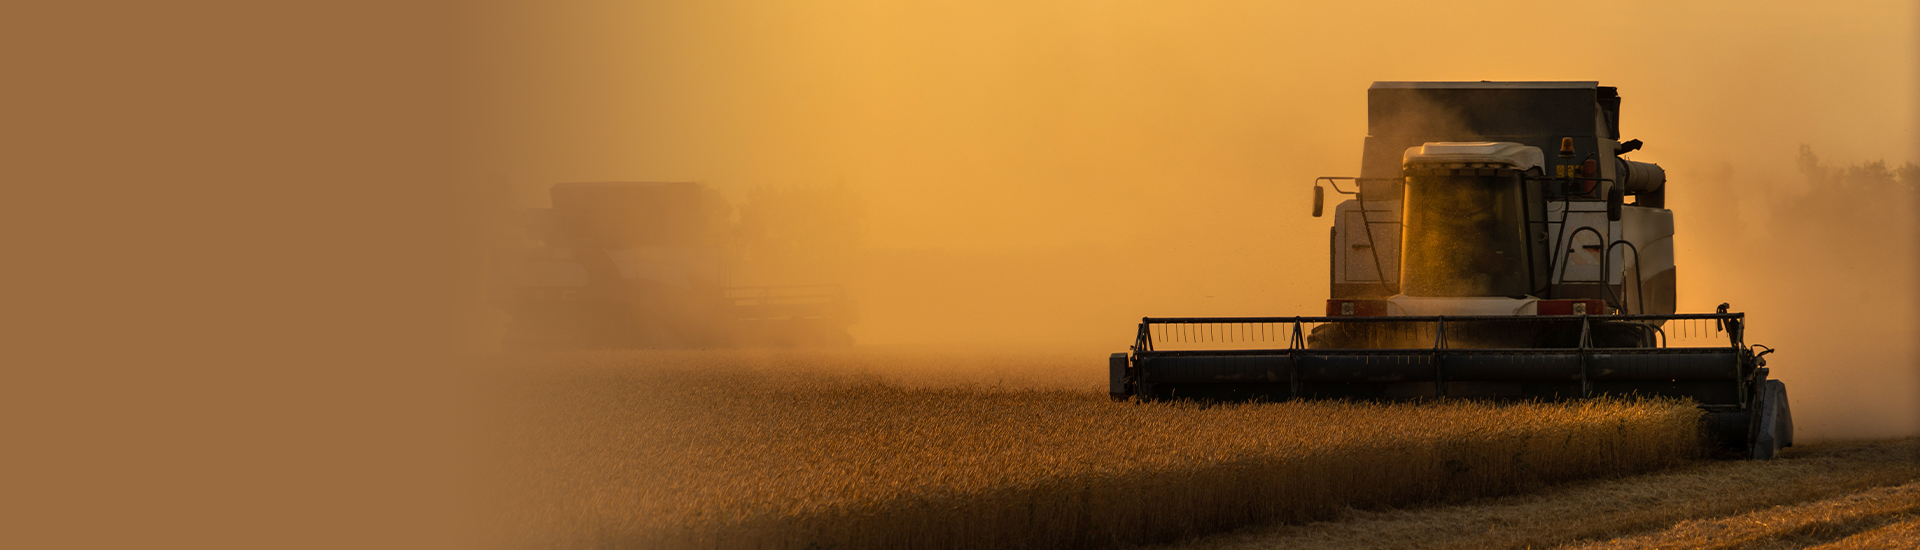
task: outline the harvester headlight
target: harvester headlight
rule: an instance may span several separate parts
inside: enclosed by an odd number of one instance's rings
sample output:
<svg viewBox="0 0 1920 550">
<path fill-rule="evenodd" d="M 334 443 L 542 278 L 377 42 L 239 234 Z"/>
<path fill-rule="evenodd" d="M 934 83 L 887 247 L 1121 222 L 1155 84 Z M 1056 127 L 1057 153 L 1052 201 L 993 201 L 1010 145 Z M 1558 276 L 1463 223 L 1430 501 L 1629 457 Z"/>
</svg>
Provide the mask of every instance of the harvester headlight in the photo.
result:
<svg viewBox="0 0 1920 550">
<path fill-rule="evenodd" d="M 1362 299 L 1358 300 L 1350 299 L 1329 299 L 1326 306 L 1326 316 L 1330 317 L 1339 316 L 1382 316 L 1387 315 L 1387 302 L 1383 300 Z"/>
<path fill-rule="evenodd" d="M 1601 300 L 1581 299 L 1543 299 L 1536 302 L 1536 315 L 1601 315 L 1606 314 L 1607 310 L 1605 303 Z"/>
</svg>

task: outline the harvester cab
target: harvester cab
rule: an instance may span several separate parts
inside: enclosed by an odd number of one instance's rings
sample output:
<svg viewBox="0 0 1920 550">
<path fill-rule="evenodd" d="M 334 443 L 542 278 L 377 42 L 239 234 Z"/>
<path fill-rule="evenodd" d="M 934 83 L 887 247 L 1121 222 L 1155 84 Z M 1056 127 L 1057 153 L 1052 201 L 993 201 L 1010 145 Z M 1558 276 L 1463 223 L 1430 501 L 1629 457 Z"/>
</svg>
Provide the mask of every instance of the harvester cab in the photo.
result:
<svg viewBox="0 0 1920 550">
<path fill-rule="evenodd" d="M 1329 294 L 1324 315 L 1310 317 L 1144 318 L 1130 351 L 1110 357 L 1110 390 L 1115 398 L 1224 400 L 1493 398 L 1558 400 L 1613 396 L 1666 396 L 1692 399 L 1708 412 L 1710 434 L 1722 448 L 1765 459 L 1791 443 L 1792 426 L 1783 383 L 1767 379 L 1763 347 L 1744 343 L 1744 315 L 1724 308 L 1709 314 L 1676 314 L 1673 212 L 1665 206 L 1666 173 L 1657 165 L 1622 158 L 1642 145 L 1638 140 L 1620 141 L 1620 96 L 1595 82 L 1377 82 L 1369 89 L 1369 129 L 1359 176 L 1316 179 L 1313 215 L 1323 214 L 1326 189 L 1351 197 L 1334 207 L 1330 239 Z M 1724 343 L 1692 347 L 1669 346 L 1667 328 L 1724 337 Z"/>
</svg>

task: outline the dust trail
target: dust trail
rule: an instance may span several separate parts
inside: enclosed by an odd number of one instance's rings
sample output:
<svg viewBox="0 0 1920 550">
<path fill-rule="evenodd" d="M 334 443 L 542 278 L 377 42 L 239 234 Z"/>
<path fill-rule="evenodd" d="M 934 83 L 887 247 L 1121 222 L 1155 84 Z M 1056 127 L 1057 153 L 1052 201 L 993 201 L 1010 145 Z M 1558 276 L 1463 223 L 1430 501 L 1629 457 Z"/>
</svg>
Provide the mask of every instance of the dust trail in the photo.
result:
<svg viewBox="0 0 1920 550">
<path fill-rule="evenodd" d="M 1916 247 L 1920 247 L 1920 228 L 1913 223 L 1920 164 L 1889 165 L 1881 161 L 1841 163 L 1824 160 L 1810 147 L 1801 146 L 1793 172 L 1758 172 L 1721 165 L 1707 171 L 1694 170 L 1675 194 L 1675 210 L 1699 212 L 1680 223 L 1676 239 L 1691 262 L 1680 267 L 1682 308 L 1699 310 L 1723 300 L 1750 314 L 1748 341 L 1781 349 L 1769 359 L 1773 377 L 1788 382 L 1797 426 L 1812 437 L 1882 437 L 1920 432 L 1920 405 L 1913 398 L 1920 376 L 1915 357 L 1915 317 L 1908 306 L 1920 298 L 1914 291 Z"/>
</svg>

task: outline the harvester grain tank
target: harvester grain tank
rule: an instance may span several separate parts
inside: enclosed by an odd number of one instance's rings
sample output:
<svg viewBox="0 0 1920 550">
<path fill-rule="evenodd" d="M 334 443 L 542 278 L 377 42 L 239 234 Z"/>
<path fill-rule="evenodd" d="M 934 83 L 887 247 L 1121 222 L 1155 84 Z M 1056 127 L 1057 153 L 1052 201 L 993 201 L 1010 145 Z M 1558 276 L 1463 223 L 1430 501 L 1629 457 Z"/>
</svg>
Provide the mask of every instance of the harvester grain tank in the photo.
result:
<svg viewBox="0 0 1920 550">
<path fill-rule="evenodd" d="M 710 189 L 692 182 L 584 182 L 555 184 L 550 190 L 553 207 L 524 209 L 521 225 L 527 237 L 520 245 L 496 251 L 494 258 L 494 303 L 510 315 L 505 336 L 506 347 L 526 349 L 587 348 L 701 348 L 752 345 L 838 345 L 852 342 L 847 330 L 855 312 L 843 289 L 836 285 L 733 286 L 731 275 L 741 256 L 730 241 L 734 232 L 725 200 Z"/>
<path fill-rule="evenodd" d="M 1130 352 L 1110 357 L 1110 391 L 1116 399 L 1258 400 L 1487 398 L 1559 400 L 1614 396 L 1668 396 L 1694 399 L 1708 414 L 1710 434 L 1723 449 L 1764 460 L 1792 442 L 1792 424 L 1784 384 L 1769 379 L 1764 356 L 1773 350 L 1744 342 L 1745 316 L 1722 305 L 1715 313 L 1677 314 L 1673 214 L 1665 205 L 1666 175 L 1659 166 L 1624 158 L 1643 144 L 1621 138 L 1618 91 L 1594 82 L 1376 82 L 1368 91 L 1368 127 L 1359 176 L 1316 179 L 1313 214 L 1321 217 L 1327 188 L 1352 197 L 1334 206 L 1330 237 L 1329 296 L 1323 316 L 1278 317 L 1144 318 Z M 1670 346 L 1668 329 L 1688 328 L 1724 337 L 1724 343 L 1691 347 Z"/>
</svg>

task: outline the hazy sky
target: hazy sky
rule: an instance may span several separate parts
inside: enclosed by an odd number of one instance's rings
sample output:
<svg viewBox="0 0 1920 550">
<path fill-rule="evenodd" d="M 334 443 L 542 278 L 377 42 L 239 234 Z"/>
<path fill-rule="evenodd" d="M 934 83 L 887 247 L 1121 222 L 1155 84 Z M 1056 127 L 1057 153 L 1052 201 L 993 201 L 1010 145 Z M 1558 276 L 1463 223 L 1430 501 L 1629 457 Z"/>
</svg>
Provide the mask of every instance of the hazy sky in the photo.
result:
<svg viewBox="0 0 1920 550">
<path fill-rule="evenodd" d="M 498 9 L 483 23 L 481 68 L 496 86 L 488 104 L 498 154 L 482 173 L 532 190 L 563 179 L 696 179 L 723 187 L 844 181 L 868 190 L 875 205 L 871 243 L 878 246 L 962 246 L 1104 242 L 1127 238 L 1127 218 L 1165 211 L 1154 198 L 1231 194 L 1262 206 L 1295 208 L 1313 175 L 1354 173 L 1363 132 L 1365 87 L 1374 80 L 1598 80 L 1623 90 L 1626 133 L 1650 144 L 1636 159 L 1669 163 L 1681 178 L 1701 159 L 1728 160 L 1758 172 L 1791 169 L 1790 155 L 1800 142 L 1848 159 L 1905 160 L 1913 143 L 1913 3 L 1887 0 L 1821 8 L 1796 2 L 1724 3 L 1616 2 L 1608 9 L 1562 3 L 1449 2 L 1416 4 L 1241 2 L 1019 2 L 902 6 L 892 2 L 567 2 Z M 1303 229 L 1315 222 L 1289 215 L 1272 223 Z M 1049 223 L 1063 214 L 1084 214 L 1086 223 Z"/>
</svg>

